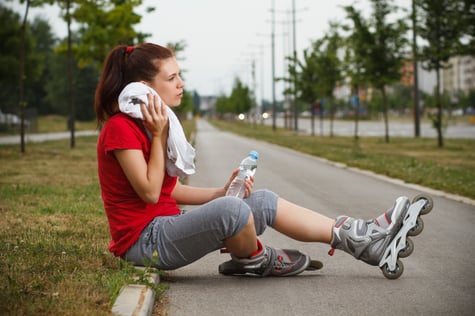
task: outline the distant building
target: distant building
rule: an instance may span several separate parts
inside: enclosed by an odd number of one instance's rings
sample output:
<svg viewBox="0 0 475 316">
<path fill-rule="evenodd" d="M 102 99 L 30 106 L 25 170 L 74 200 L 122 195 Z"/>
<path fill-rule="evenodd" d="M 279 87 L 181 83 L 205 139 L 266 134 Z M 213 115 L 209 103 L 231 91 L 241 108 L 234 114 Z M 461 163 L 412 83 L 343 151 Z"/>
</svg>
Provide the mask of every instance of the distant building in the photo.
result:
<svg viewBox="0 0 475 316">
<path fill-rule="evenodd" d="M 418 84 L 419 90 L 429 95 L 433 95 L 436 84 L 436 75 L 435 71 L 430 71 L 423 69 L 421 63 L 418 63 Z M 401 68 L 401 84 L 408 86 L 414 86 L 414 67 L 412 59 L 407 59 L 403 64 Z M 345 84 L 340 85 L 335 88 L 334 95 L 337 99 L 345 100 L 349 100 L 353 92 L 348 84 L 344 83 Z M 372 93 L 371 89 L 365 89 L 364 87 L 360 87 L 359 92 L 359 97 L 363 103 L 367 98 L 369 100 Z M 475 81 L 472 76 L 471 79 L 472 85 L 474 81 Z M 472 65 L 472 75 L 475 71 Z M 466 81 L 469 79 L 465 79 Z"/>
<path fill-rule="evenodd" d="M 203 116 L 211 116 L 215 114 L 216 113 L 215 109 L 216 110 L 215 106 L 217 98 L 216 96 L 201 96 L 200 98 L 200 102 L 199 109 Z"/>
<path fill-rule="evenodd" d="M 460 91 L 467 95 L 470 90 L 475 89 L 475 57 L 471 56 L 456 56 L 451 58 L 450 58 L 448 62 L 449 68 L 443 70 L 441 78 L 441 90 L 449 93 L 452 98 L 456 98 L 457 95 Z"/>
<path fill-rule="evenodd" d="M 434 93 L 434 89 L 436 85 L 436 75 L 434 71 L 428 71 L 422 68 L 421 64 L 419 62 L 417 66 L 418 72 L 418 84 L 419 90 L 424 92 L 424 93 L 432 95 Z M 401 70 L 402 74 L 401 81 L 402 84 L 408 86 L 414 86 L 414 67 L 412 59 L 407 59 L 403 64 Z"/>
</svg>

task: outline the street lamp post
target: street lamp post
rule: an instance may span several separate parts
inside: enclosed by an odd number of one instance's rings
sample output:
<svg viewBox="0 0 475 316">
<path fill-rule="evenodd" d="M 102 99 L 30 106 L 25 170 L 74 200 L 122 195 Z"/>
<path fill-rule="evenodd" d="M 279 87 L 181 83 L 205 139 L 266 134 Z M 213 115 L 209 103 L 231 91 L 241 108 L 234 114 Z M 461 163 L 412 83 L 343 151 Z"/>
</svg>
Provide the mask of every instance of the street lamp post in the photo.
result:
<svg viewBox="0 0 475 316">
<path fill-rule="evenodd" d="M 413 51 L 414 85 L 414 126 L 415 138 L 420 137 L 420 119 L 419 98 L 418 76 L 417 57 L 417 44 L 416 40 L 417 34 L 416 30 L 417 16 L 415 0 L 412 0 L 412 13 L 413 35 Z"/>
<path fill-rule="evenodd" d="M 274 132 L 276 129 L 276 117 L 277 111 L 276 106 L 275 85 L 275 0 L 272 0 L 272 28 L 271 32 L 272 60 L 272 113 L 273 111 L 272 118 L 272 128 Z"/>
</svg>

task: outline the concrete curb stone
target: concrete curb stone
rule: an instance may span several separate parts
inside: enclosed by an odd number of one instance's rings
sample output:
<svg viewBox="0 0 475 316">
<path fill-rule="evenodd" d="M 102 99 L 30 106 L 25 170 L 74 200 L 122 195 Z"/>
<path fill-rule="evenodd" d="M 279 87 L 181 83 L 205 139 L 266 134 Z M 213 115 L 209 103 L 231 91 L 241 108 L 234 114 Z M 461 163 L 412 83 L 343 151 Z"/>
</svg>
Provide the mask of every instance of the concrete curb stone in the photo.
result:
<svg viewBox="0 0 475 316">
<path fill-rule="evenodd" d="M 140 284 L 128 284 L 121 289 L 111 311 L 113 315 L 122 316 L 148 316 L 152 315 L 155 298 L 155 293 L 149 286 Z M 147 276 L 150 283 L 158 284 L 160 280 L 158 273 L 151 273 Z M 144 271 L 146 269 L 142 267 L 136 267 L 136 269 Z"/>
</svg>

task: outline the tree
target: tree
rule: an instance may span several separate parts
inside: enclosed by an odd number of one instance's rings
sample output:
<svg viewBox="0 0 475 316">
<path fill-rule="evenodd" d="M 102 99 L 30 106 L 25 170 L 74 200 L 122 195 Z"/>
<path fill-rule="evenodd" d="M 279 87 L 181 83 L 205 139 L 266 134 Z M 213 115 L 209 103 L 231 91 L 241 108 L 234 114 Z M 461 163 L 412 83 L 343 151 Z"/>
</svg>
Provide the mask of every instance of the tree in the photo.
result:
<svg viewBox="0 0 475 316">
<path fill-rule="evenodd" d="M 251 90 L 245 85 L 237 78 L 235 78 L 233 89 L 230 96 L 230 103 L 232 108 L 232 112 L 235 114 L 248 113 L 251 109 L 253 107 L 254 103 Z"/>
<path fill-rule="evenodd" d="M 18 55 L 19 57 L 20 41 L 20 31 L 21 23 L 20 16 L 11 10 L 0 5 L 0 36 L 2 40 L 0 42 L 0 81 L 2 88 L 0 91 L 0 96 L 2 101 L 1 105 L 1 110 L 10 112 L 14 109 L 16 109 L 19 103 L 19 91 L 18 80 L 12 80 L 12 78 L 20 78 L 19 69 L 20 69 Z M 31 47 L 31 41 L 27 39 L 27 47 Z"/>
<path fill-rule="evenodd" d="M 151 35 L 139 32 L 134 29 L 134 26 L 140 23 L 142 17 L 133 11 L 142 4 L 142 0 L 133 0 L 129 1 L 117 0 L 103 0 L 99 1 L 75 0 L 77 4 L 71 14 L 72 19 L 79 24 L 79 29 L 80 39 L 78 43 L 74 48 L 80 67 L 87 65 L 94 65 L 100 72 L 105 57 L 112 48 L 119 44 L 132 45 L 143 42 Z M 155 8 L 147 8 L 146 12 L 151 12 Z"/>
<path fill-rule="evenodd" d="M 105 57 L 112 47 L 119 44 L 126 44 L 133 45 L 135 39 L 143 40 L 147 35 L 135 32 L 132 26 L 140 22 L 141 16 L 137 14 L 132 10 L 143 3 L 141 0 L 133 0 L 129 1 L 117 0 L 102 0 L 98 1 L 78 0 L 54 0 L 61 7 L 68 32 L 66 44 L 59 47 L 59 51 L 65 52 L 67 56 L 67 64 L 68 88 L 70 115 L 69 119 L 71 132 L 70 145 L 71 149 L 75 147 L 75 127 L 76 111 L 73 67 L 73 55 L 75 55 L 81 68 L 92 64 L 100 70 Z M 72 38 L 71 25 L 73 21 L 79 24 L 79 33 L 80 35 L 78 44 L 73 47 Z"/>
<path fill-rule="evenodd" d="M 216 111 L 221 117 L 225 114 L 227 113 L 231 113 L 232 112 L 230 104 L 229 99 L 226 95 L 223 94 L 217 97 L 215 105 Z"/>
<path fill-rule="evenodd" d="M 342 82 L 342 63 L 338 55 L 342 41 L 342 39 L 338 32 L 339 26 L 335 23 L 330 23 L 330 32 L 325 36 L 321 42 L 314 46 L 314 50 L 317 55 L 316 61 L 317 63 L 317 71 L 321 80 L 320 84 L 317 86 L 317 90 L 321 96 L 325 98 L 330 112 L 330 136 L 333 136 L 333 123 L 335 111 L 336 111 L 333 93 L 338 83 Z"/>
<path fill-rule="evenodd" d="M 321 39 L 314 41 L 311 48 L 303 50 L 303 59 L 299 60 L 296 56 L 289 57 L 288 71 L 289 77 L 279 79 L 291 83 L 283 93 L 287 95 L 294 95 L 297 101 L 301 101 L 307 104 L 310 104 L 312 116 L 312 135 L 314 135 L 314 115 L 317 104 L 321 107 L 323 103 L 321 99 L 326 98 L 326 104 L 329 104 L 330 111 L 333 120 L 333 92 L 338 82 L 341 81 L 341 63 L 338 56 L 338 51 L 341 43 L 341 39 L 337 31 L 338 25 L 334 23 L 330 23 L 330 30 L 328 34 Z"/>
<path fill-rule="evenodd" d="M 35 58 L 41 66 L 41 74 L 25 82 L 26 91 L 31 92 L 26 94 L 26 100 L 28 105 L 33 105 L 37 113 L 42 114 L 47 114 L 51 113 L 52 108 L 50 103 L 48 102 L 46 86 L 48 82 L 54 78 L 52 75 L 50 65 L 52 65 L 52 61 L 55 57 L 54 49 L 57 44 L 57 38 L 53 35 L 51 27 L 48 21 L 41 18 L 35 18 L 30 25 L 31 35 L 33 37 L 35 44 L 35 53 L 39 58 Z M 64 81 L 61 73 L 61 79 Z"/>
<path fill-rule="evenodd" d="M 462 32 L 462 39 L 460 43 L 460 47 L 459 52 L 463 55 L 468 55 L 475 56 L 475 2 L 472 0 L 463 0 L 460 18 L 457 20 L 461 24 L 460 28 Z"/>
<path fill-rule="evenodd" d="M 359 140 L 359 136 L 358 129 L 359 125 L 360 103 L 359 92 L 361 88 L 366 86 L 368 79 L 366 75 L 365 60 L 368 53 L 366 44 L 370 37 L 369 28 L 366 21 L 362 18 L 360 11 L 355 10 L 352 6 L 344 7 L 348 19 L 351 21 L 353 25 L 344 25 L 342 29 L 347 31 L 351 30 L 351 33 L 344 39 L 345 45 L 345 52 L 343 66 L 343 72 L 350 82 L 352 96 L 350 102 L 354 109 L 355 128 L 354 129 L 354 138 L 356 142 Z"/>
<path fill-rule="evenodd" d="M 29 41 L 30 37 L 28 33 L 28 13 L 31 6 L 37 6 L 42 4 L 43 0 L 20 0 L 20 3 L 26 3 L 24 14 L 20 24 L 19 32 L 18 33 L 20 40 L 16 46 L 19 57 L 17 65 L 18 65 L 18 106 L 20 117 L 20 149 L 22 153 L 25 153 L 25 118 L 24 111 L 27 104 L 25 98 L 26 65 L 28 56 L 27 55 L 27 50 L 31 48 Z M 33 67 L 33 70 L 37 70 L 40 66 L 39 62 L 36 67 Z"/>
<path fill-rule="evenodd" d="M 363 57 L 363 63 L 365 70 L 365 76 L 374 88 L 380 91 L 382 98 L 382 107 L 385 125 L 385 141 L 389 143 L 389 124 L 388 117 L 387 86 L 400 80 L 401 76 L 401 68 L 403 60 L 407 54 L 406 50 L 407 44 L 407 40 L 405 37 L 408 27 L 403 19 L 399 19 L 392 23 L 388 22 L 388 15 L 396 11 L 397 7 L 390 5 L 387 0 L 371 0 L 373 9 L 373 14 L 368 24 L 364 24 L 359 21 L 356 23 L 355 18 L 362 19 L 351 6 L 346 10 L 355 24 L 362 28 L 360 31 L 364 34 L 365 42 L 360 44 L 366 46 L 366 53 Z"/>
<path fill-rule="evenodd" d="M 65 76 L 68 66 L 68 58 L 62 54 L 55 54 L 48 59 L 47 67 L 50 77 L 44 83 L 46 94 L 46 102 L 49 104 L 51 112 L 66 116 L 70 115 L 70 108 L 66 106 L 69 99 L 69 88 L 66 83 Z M 75 82 L 75 106 L 77 111 L 76 120 L 92 120 L 95 115 L 92 105 L 94 102 L 94 93 L 99 75 L 98 70 L 91 65 L 86 67 L 79 68 L 77 59 L 73 57 L 72 68 L 73 77 L 71 81 Z M 69 128 L 71 128 L 71 122 L 68 122 Z"/>
<path fill-rule="evenodd" d="M 292 95 L 295 97 L 294 106 L 297 106 L 297 101 L 302 101 L 313 106 L 321 95 L 318 87 L 322 80 L 321 75 L 318 70 L 317 53 L 317 48 L 321 45 L 321 41 L 316 41 L 313 45 L 313 49 L 305 49 L 303 52 L 303 57 L 301 61 L 295 56 L 289 57 L 288 70 L 289 78 L 280 78 L 290 83 L 284 93 L 287 95 Z M 312 134 L 314 134 L 314 129 L 312 126 Z"/>
<path fill-rule="evenodd" d="M 229 97 L 223 95 L 219 96 L 216 102 L 216 110 L 221 116 L 227 113 L 238 114 L 248 113 L 251 109 L 254 103 L 251 90 L 238 79 L 240 78 L 235 78 L 233 88 Z"/>
<path fill-rule="evenodd" d="M 422 39 L 427 43 L 418 54 L 418 59 L 423 62 L 423 68 L 436 71 L 436 85 L 435 94 L 437 110 L 437 114 L 433 116 L 433 123 L 437 131 L 438 137 L 438 146 L 442 148 L 444 144 L 443 137 L 443 108 L 440 93 L 440 74 L 441 70 L 447 67 L 446 64 L 450 57 L 456 55 L 460 46 L 460 40 L 463 33 L 463 23 L 459 23 L 459 18 L 466 15 L 462 11 L 464 8 L 461 0 L 418 0 L 417 4 L 421 17 L 421 21 L 417 28 L 417 32 Z"/>
</svg>

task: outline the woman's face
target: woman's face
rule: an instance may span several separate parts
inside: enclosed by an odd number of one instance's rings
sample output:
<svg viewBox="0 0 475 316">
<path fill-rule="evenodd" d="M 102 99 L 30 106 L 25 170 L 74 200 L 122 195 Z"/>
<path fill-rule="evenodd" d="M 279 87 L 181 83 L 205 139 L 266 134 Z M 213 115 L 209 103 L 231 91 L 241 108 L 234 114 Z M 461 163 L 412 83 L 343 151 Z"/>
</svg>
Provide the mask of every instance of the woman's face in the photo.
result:
<svg viewBox="0 0 475 316">
<path fill-rule="evenodd" d="M 161 61 L 159 66 L 160 72 L 153 78 L 152 82 L 148 83 L 160 96 L 164 103 L 170 107 L 174 107 L 180 105 L 183 94 L 184 81 L 180 78 L 180 71 L 176 58 L 172 57 Z"/>
</svg>

